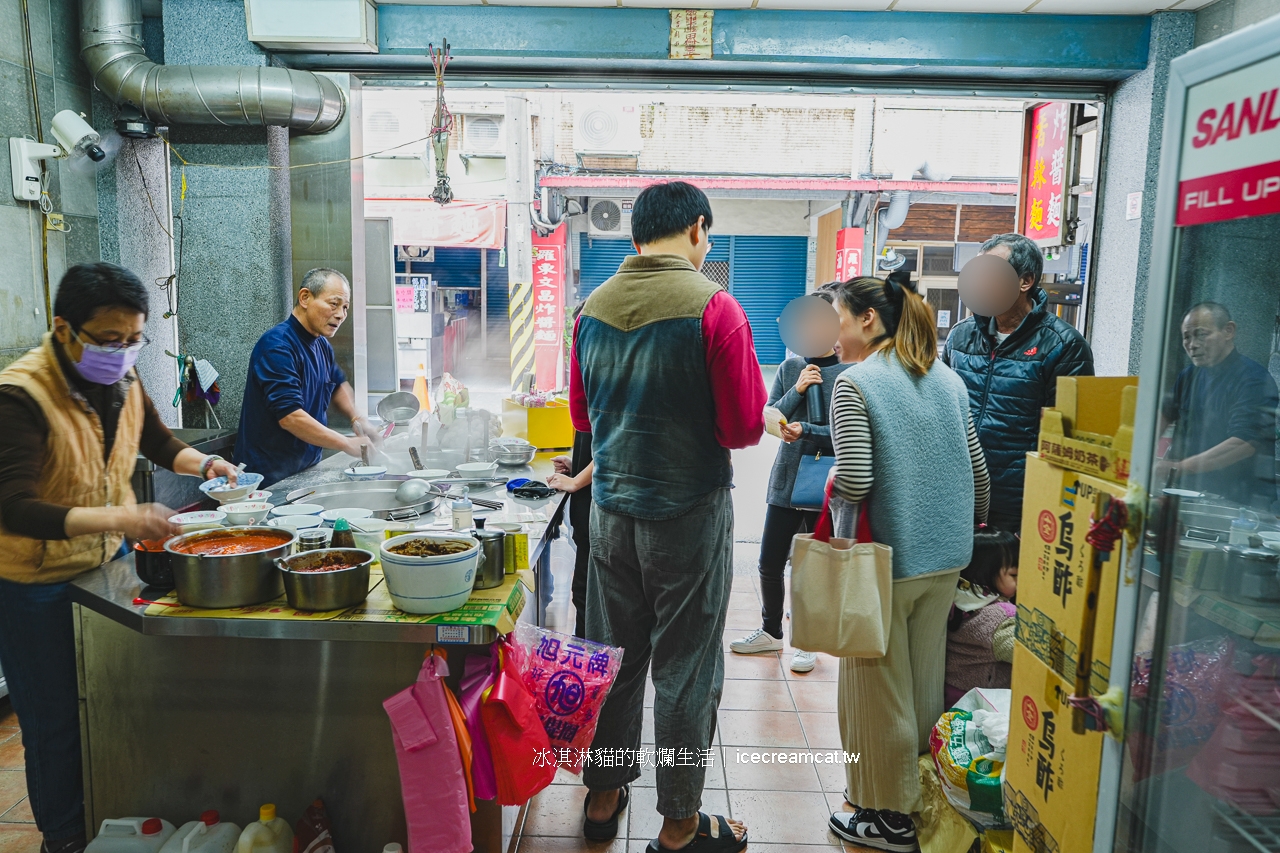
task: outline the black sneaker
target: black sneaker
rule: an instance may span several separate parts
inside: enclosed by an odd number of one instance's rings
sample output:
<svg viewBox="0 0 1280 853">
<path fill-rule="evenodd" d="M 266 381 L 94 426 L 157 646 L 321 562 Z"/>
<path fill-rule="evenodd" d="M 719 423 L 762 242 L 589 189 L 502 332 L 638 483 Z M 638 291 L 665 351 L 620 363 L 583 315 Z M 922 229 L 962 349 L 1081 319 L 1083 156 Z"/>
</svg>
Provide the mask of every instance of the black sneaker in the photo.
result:
<svg viewBox="0 0 1280 853">
<path fill-rule="evenodd" d="M 87 845 L 87 840 L 84 833 L 70 838 L 54 841 L 44 838 L 39 853 L 83 853 Z"/>
<path fill-rule="evenodd" d="M 895 853 L 915 853 L 919 851 L 916 832 L 910 817 L 896 812 L 886 810 L 858 809 L 853 812 L 841 812 L 833 814 L 829 821 L 830 828 L 839 837 L 852 843 Z"/>
</svg>

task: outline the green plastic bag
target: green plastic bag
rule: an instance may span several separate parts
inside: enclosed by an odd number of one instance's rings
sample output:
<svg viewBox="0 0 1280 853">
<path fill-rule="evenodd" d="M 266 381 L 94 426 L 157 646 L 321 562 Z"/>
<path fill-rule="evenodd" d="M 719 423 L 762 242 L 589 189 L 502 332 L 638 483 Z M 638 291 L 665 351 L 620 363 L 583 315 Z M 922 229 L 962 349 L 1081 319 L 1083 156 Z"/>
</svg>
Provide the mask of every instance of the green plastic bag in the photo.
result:
<svg viewBox="0 0 1280 853">
<path fill-rule="evenodd" d="M 976 688 L 964 695 L 954 707 L 941 716 L 930 735 L 930 749 L 946 798 L 964 815 L 983 828 L 1007 825 L 1003 810 L 1002 782 L 1006 753 L 1011 696 L 1010 690 Z"/>
</svg>

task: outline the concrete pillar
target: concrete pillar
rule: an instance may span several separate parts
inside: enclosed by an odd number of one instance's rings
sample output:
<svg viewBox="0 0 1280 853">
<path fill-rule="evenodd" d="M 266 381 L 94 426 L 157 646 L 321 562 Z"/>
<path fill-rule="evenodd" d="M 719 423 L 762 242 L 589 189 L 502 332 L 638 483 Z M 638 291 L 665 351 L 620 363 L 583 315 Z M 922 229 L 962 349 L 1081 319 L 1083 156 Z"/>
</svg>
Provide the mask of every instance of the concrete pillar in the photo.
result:
<svg viewBox="0 0 1280 853">
<path fill-rule="evenodd" d="M 179 345 L 185 353 L 208 359 L 219 370 L 222 399 L 216 410 L 223 426 L 237 426 L 251 350 L 263 331 L 284 319 L 291 301 L 291 260 L 289 208 L 289 134 L 283 128 L 230 128 L 190 125 L 173 127 L 170 138 L 175 149 L 190 165 L 185 167 L 187 188 L 185 198 L 180 200 L 182 164 L 173 159 L 173 208 L 182 207 L 185 235 L 178 318 Z M 267 55 L 247 40 L 245 5 L 239 0 L 169 0 L 163 5 L 165 61 L 169 64 L 266 66 Z M 185 412 L 184 422 L 187 427 L 204 426 L 204 406 Z"/>
<path fill-rule="evenodd" d="M 1136 375 L 1141 354 L 1156 192 L 1170 60 L 1192 49 L 1195 31 L 1194 13 L 1170 12 L 1153 14 L 1148 67 L 1119 85 L 1106 106 L 1107 137 L 1095 250 L 1095 275 L 1090 302 L 1090 338 L 1098 375 Z M 1141 215 L 1135 219 L 1126 219 L 1128 196 L 1133 193 L 1142 193 Z"/>
</svg>

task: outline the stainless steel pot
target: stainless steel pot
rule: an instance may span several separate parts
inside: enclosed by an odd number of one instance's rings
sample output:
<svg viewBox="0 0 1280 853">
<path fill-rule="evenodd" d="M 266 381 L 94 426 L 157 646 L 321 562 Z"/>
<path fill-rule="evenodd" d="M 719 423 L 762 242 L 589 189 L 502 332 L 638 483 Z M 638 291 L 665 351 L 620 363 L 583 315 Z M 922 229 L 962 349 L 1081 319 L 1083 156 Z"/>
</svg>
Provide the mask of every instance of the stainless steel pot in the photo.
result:
<svg viewBox="0 0 1280 853">
<path fill-rule="evenodd" d="M 1242 603 L 1251 604 L 1280 602 L 1280 553 L 1269 550 L 1229 545 L 1224 548 L 1227 562 L 1222 583 L 1222 593 L 1226 598 Z"/>
<path fill-rule="evenodd" d="M 285 592 L 291 608 L 307 611 L 322 611 L 345 610 L 367 599 L 371 564 L 375 556 L 367 550 L 338 548 L 313 550 L 277 559 L 275 563 L 281 571 Z M 340 556 L 344 562 L 356 564 L 349 568 L 332 571 L 299 571 L 320 565 L 330 554 Z"/>
<path fill-rule="evenodd" d="M 256 526 L 205 529 L 176 537 L 166 542 L 165 549 L 169 554 L 177 596 L 180 602 L 191 607 L 217 609 L 247 606 L 273 600 L 283 593 L 282 575 L 273 561 L 290 553 L 297 538 L 296 533 L 287 529 Z M 216 555 L 183 552 L 178 548 L 189 548 L 201 541 L 231 535 L 265 535 L 279 540 L 280 544 L 271 548 L 246 554 Z"/>
<path fill-rule="evenodd" d="M 483 528 L 475 531 L 473 535 L 480 543 L 482 560 L 477 569 L 477 574 L 473 589 L 480 590 L 500 587 L 505 581 L 505 531 Z"/>
</svg>

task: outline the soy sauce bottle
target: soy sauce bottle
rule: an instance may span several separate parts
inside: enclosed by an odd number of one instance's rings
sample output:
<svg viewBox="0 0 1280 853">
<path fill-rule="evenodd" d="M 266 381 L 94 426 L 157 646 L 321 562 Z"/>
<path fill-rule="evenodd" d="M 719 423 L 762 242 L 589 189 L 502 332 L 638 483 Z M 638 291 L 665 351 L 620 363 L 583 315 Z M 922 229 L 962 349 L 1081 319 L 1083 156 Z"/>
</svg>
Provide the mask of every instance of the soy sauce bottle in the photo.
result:
<svg viewBox="0 0 1280 853">
<path fill-rule="evenodd" d="M 354 535 L 346 518 L 338 518 L 335 522 L 330 547 L 333 548 L 355 548 L 355 544 Z"/>
</svg>

